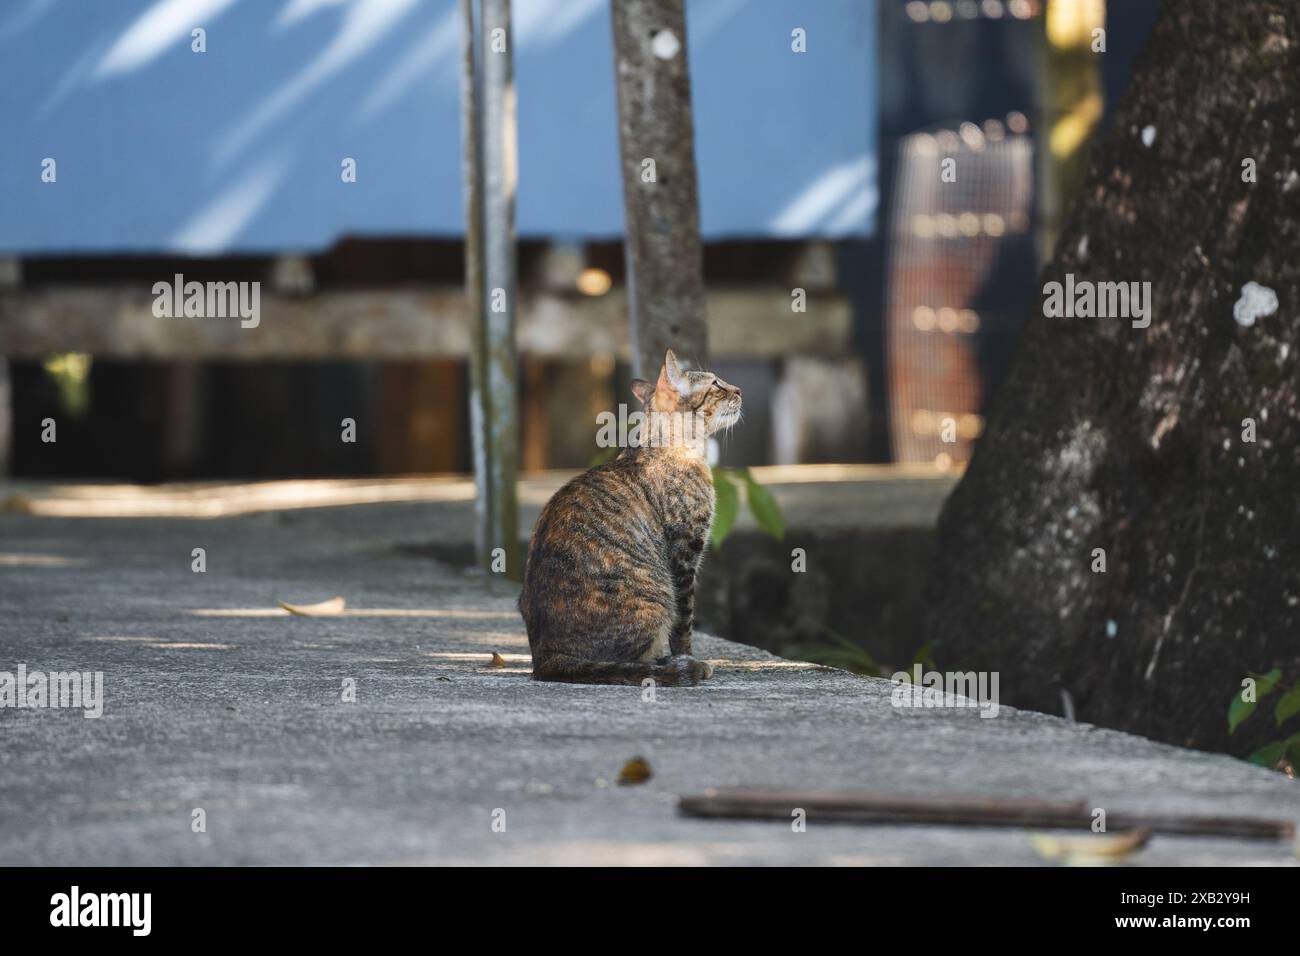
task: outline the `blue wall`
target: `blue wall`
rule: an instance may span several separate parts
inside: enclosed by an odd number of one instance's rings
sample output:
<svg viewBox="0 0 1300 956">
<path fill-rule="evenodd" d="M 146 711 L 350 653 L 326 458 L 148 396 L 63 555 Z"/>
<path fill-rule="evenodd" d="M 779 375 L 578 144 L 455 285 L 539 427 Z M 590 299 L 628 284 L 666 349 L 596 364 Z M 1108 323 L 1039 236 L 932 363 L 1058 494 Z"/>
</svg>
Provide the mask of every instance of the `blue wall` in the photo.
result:
<svg viewBox="0 0 1300 956">
<path fill-rule="evenodd" d="M 457 236 L 463 229 L 459 118 L 459 24 L 455 0 L 6 0 L 0 10 L 0 253 L 185 252 L 198 254 L 320 249 L 344 234 Z M 875 224 L 875 0 L 689 0 L 687 13 L 704 233 L 707 237 L 869 235 Z M 519 122 L 518 224 L 521 236 L 616 237 L 623 227 L 608 0 L 514 0 Z M 791 53 L 790 34 L 798 26 L 807 31 L 807 54 Z M 343 156 L 357 160 L 358 183 L 339 181 Z M 206 28 L 207 53 L 191 53 L 190 30 Z M 41 182 L 41 163 L 47 156 L 57 161 L 57 183 Z"/>
</svg>

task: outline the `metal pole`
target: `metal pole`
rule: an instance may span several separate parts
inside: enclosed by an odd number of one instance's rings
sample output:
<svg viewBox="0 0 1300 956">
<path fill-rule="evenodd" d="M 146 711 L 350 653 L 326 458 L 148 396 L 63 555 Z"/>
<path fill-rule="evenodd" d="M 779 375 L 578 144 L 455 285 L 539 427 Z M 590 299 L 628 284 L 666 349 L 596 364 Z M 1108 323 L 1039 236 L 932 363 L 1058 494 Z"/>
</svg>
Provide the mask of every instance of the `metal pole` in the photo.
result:
<svg viewBox="0 0 1300 956">
<path fill-rule="evenodd" d="M 517 580 L 522 577 L 517 536 L 518 411 L 515 336 L 516 265 L 515 250 L 516 129 L 509 0 L 480 0 L 476 19 L 473 0 L 460 0 L 463 24 L 462 123 L 467 224 L 465 249 L 467 294 L 475 321 L 471 354 L 471 423 L 476 484 L 477 544 L 479 565 Z"/>
</svg>

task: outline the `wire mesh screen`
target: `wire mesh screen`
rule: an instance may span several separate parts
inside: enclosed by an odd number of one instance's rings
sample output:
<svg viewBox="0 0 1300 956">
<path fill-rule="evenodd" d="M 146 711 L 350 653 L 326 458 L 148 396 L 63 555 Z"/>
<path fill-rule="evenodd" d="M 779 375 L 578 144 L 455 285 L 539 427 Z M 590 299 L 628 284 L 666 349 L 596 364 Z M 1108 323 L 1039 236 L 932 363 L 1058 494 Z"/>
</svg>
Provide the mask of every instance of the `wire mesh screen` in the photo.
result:
<svg viewBox="0 0 1300 956">
<path fill-rule="evenodd" d="M 886 326 L 894 459 L 903 462 L 933 462 L 943 467 L 968 462 L 973 443 L 983 429 L 982 405 L 990 382 L 1018 326 L 1027 276 L 1033 276 L 1033 255 L 1030 229 L 1033 200 L 1033 143 L 1023 115 L 1013 113 L 1007 120 L 911 134 L 900 140 L 896 197 L 890 232 Z"/>
</svg>

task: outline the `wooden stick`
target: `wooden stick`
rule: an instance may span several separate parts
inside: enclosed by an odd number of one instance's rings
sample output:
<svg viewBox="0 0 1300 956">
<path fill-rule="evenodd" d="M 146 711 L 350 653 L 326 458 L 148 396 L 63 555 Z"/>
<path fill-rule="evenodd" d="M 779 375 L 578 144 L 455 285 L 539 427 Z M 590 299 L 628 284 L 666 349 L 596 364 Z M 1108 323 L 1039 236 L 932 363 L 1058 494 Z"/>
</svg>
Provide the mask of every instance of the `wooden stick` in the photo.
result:
<svg viewBox="0 0 1300 956">
<path fill-rule="evenodd" d="M 690 817 L 789 820 L 795 808 L 804 810 L 809 821 L 905 825 L 1008 826 L 1048 829 L 1089 829 L 1093 821 L 1092 809 L 1085 803 L 971 797 L 937 798 L 846 792 L 819 792 L 713 789 L 679 798 L 679 812 Z M 1116 831 L 1142 828 L 1167 834 L 1273 839 L 1294 838 L 1294 821 L 1257 818 L 1111 812 L 1107 818 L 1108 831 Z"/>
</svg>

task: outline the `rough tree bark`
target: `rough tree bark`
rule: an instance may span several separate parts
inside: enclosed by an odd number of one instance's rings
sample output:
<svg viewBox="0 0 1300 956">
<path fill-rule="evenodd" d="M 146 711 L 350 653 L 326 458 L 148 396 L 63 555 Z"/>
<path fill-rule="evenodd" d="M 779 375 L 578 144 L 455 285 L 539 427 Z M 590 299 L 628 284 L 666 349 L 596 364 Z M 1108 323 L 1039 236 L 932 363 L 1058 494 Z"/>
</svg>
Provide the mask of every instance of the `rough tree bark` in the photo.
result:
<svg viewBox="0 0 1300 956">
<path fill-rule="evenodd" d="M 1043 282 L 1152 282 L 1151 326 L 1136 329 L 1128 319 L 1045 318 L 1039 297 L 971 465 L 940 517 L 940 556 L 926 626 L 940 668 L 1000 670 L 1002 702 L 1060 713 L 1065 691 L 1077 718 L 1194 746 L 1245 752 L 1273 735 L 1271 714 L 1228 738 L 1224 711 L 1245 673 L 1280 666 L 1289 677 L 1300 676 L 1300 157 L 1300 10 L 1289 0 L 1229 4 L 1167 1 L 1108 135 L 1101 144 Z M 1233 316 L 1249 281 L 1273 290 L 1279 303 L 1271 314 Z M 1257 441 L 1244 441 L 1245 419 L 1254 419 Z M 1105 572 L 1094 572 L 1095 549 L 1105 549 Z"/>
<path fill-rule="evenodd" d="M 673 347 L 681 357 L 697 365 L 707 362 L 707 336 L 692 115 L 683 0 L 611 0 L 625 213 L 625 251 L 635 375 L 653 379 L 662 364 L 665 349 Z"/>
</svg>

